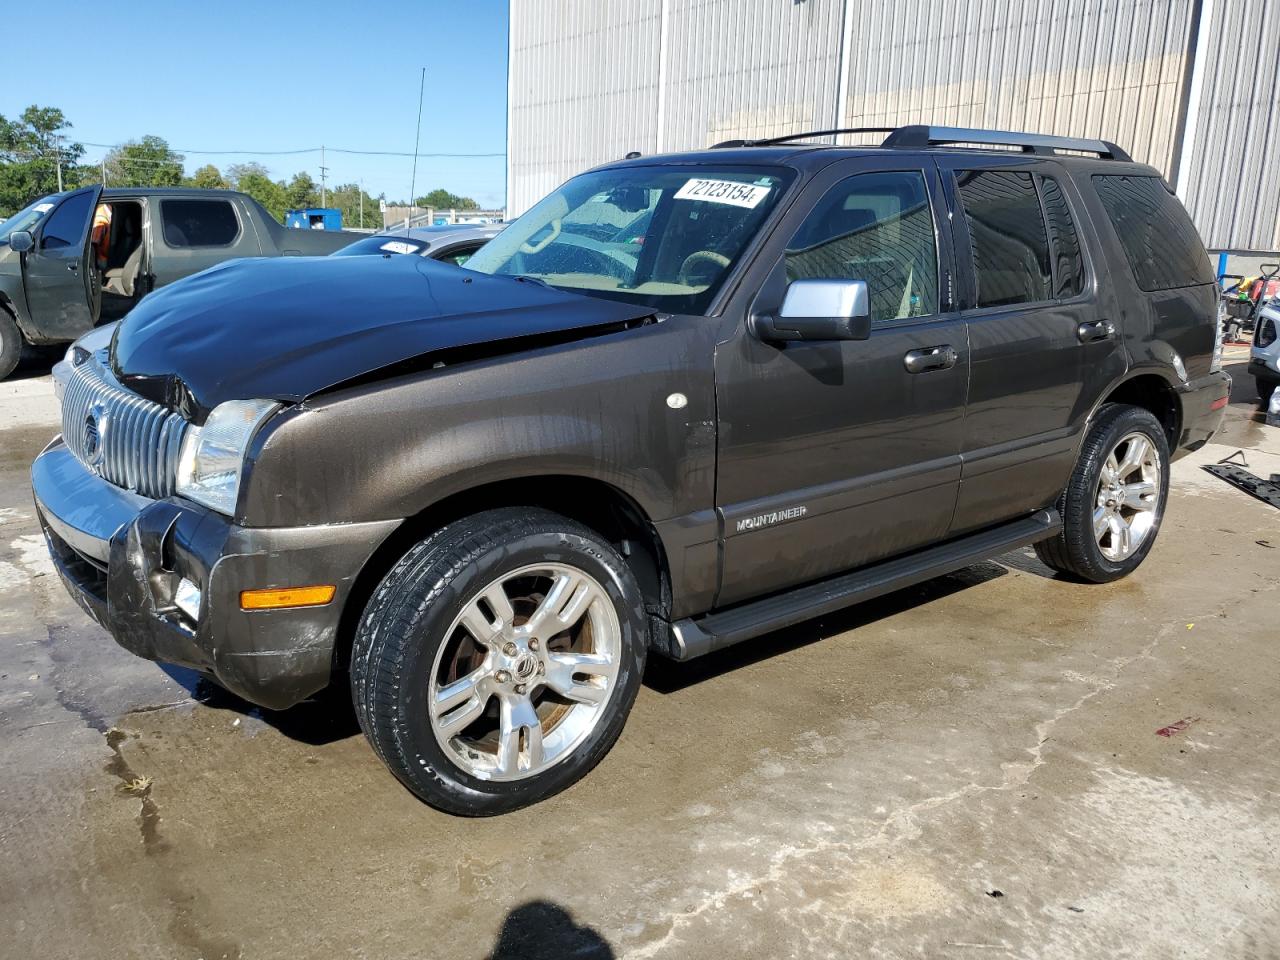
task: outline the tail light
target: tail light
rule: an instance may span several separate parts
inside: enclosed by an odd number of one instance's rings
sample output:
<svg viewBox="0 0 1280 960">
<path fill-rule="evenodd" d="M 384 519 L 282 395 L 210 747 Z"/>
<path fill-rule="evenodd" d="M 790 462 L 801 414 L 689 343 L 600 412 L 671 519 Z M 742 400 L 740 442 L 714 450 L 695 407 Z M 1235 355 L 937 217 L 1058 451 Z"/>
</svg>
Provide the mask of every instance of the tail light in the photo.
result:
<svg viewBox="0 0 1280 960">
<path fill-rule="evenodd" d="M 1222 365 L 1226 307 L 1224 300 L 1219 300 L 1216 321 L 1215 337 L 1210 368 L 1211 373 L 1219 372 Z"/>
<path fill-rule="evenodd" d="M 1270 318 L 1263 318 L 1259 321 L 1255 335 L 1255 345 L 1261 347 L 1268 347 L 1276 341 L 1277 337 L 1277 329 L 1276 322 Z"/>
</svg>

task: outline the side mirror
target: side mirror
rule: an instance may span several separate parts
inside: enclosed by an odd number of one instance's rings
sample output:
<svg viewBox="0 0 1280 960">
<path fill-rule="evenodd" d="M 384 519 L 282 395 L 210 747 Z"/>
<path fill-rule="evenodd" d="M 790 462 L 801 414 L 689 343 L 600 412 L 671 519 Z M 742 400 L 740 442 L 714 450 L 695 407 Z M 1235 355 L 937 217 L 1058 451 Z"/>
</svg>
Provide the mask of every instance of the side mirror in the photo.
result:
<svg viewBox="0 0 1280 960">
<path fill-rule="evenodd" d="M 24 253 L 30 251 L 34 245 L 33 237 L 29 231 L 13 231 L 8 238 L 8 242 L 11 248 L 18 253 Z"/>
<path fill-rule="evenodd" d="M 781 308 L 776 315 L 757 315 L 752 317 L 753 333 L 762 340 L 776 341 L 864 340 L 870 338 L 871 324 L 868 287 L 864 280 L 849 280 L 803 279 L 792 281 L 787 287 Z"/>
</svg>

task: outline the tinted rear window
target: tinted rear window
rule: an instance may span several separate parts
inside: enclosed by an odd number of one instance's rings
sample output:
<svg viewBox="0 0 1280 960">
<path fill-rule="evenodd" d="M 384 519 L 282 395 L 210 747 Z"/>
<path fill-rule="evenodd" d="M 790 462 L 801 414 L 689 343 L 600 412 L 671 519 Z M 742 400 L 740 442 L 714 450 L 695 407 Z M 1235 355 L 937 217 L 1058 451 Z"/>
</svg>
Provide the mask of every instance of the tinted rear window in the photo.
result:
<svg viewBox="0 0 1280 960">
<path fill-rule="evenodd" d="M 230 202 L 222 200 L 162 200 L 161 208 L 165 244 L 172 248 L 224 246 L 231 244 L 239 234 L 239 223 Z"/>
<path fill-rule="evenodd" d="M 1214 282 L 1207 253 L 1193 223 L 1180 203 L 1157 177 L 1106 175 L 1094 175 L 1092 180 L 1120 240 L 1139 287 L 1145 291 L 1155 291 Z"/>
</svg>

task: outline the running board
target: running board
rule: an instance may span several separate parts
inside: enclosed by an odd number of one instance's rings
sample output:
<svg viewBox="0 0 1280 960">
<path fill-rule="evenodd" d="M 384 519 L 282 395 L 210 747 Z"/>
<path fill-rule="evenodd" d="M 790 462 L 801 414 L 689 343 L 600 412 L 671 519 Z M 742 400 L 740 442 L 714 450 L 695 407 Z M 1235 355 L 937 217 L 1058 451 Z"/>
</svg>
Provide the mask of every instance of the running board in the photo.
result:
<svg viewBox="0 0 1280 960">
<path fill-rule="evenodd" d="M 955 571 L 1058 534 L 1063 524 L 1056 509 L 1047 509 L 1023 519 L 823 581 L 711 613 L 698 618 L 680 620 L 671 625 L 671 654 L 675 660 L 688 660 L 785 627 Z"/>
</svg>

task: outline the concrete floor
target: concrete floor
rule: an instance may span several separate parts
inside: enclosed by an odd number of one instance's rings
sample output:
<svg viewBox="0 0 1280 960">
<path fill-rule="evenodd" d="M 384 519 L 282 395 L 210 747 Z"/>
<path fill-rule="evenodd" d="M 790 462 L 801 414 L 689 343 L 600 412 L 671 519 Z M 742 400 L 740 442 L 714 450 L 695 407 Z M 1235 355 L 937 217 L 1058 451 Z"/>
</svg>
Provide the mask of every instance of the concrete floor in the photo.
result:
<svg viewBox="0 0 1280 960">
<path fill-rule="evenodd" d="M 0 388 L 0 957 L 306 957 L 429 958 L 1028 957 L 1261 958 L 1280 956 L 1280 616 L 1280 513 L 1197 469 L 1243 446 L 1256 473 L 1280 472 L 1280 430 L 1261 425 L 1239 349 L 1228 360 L 1238 384 L 1222 443 L 1178 464 L 1160 543 L 1135 577 L 1101 588 L 1056 581 L 1024 551 L 686 667 L 654 663 L 620 743 L 587 780 L 546 804 L 503 818 L 466 822 L 422 806 L 378 764 L 342 703 L 315 704 L 267 716 L 175 670 L 130 657 L 72 606 L 51 570 L 32 515 L 25 469 L 55 429 L 52 392 L 38 368 Z"/>
</svg>

